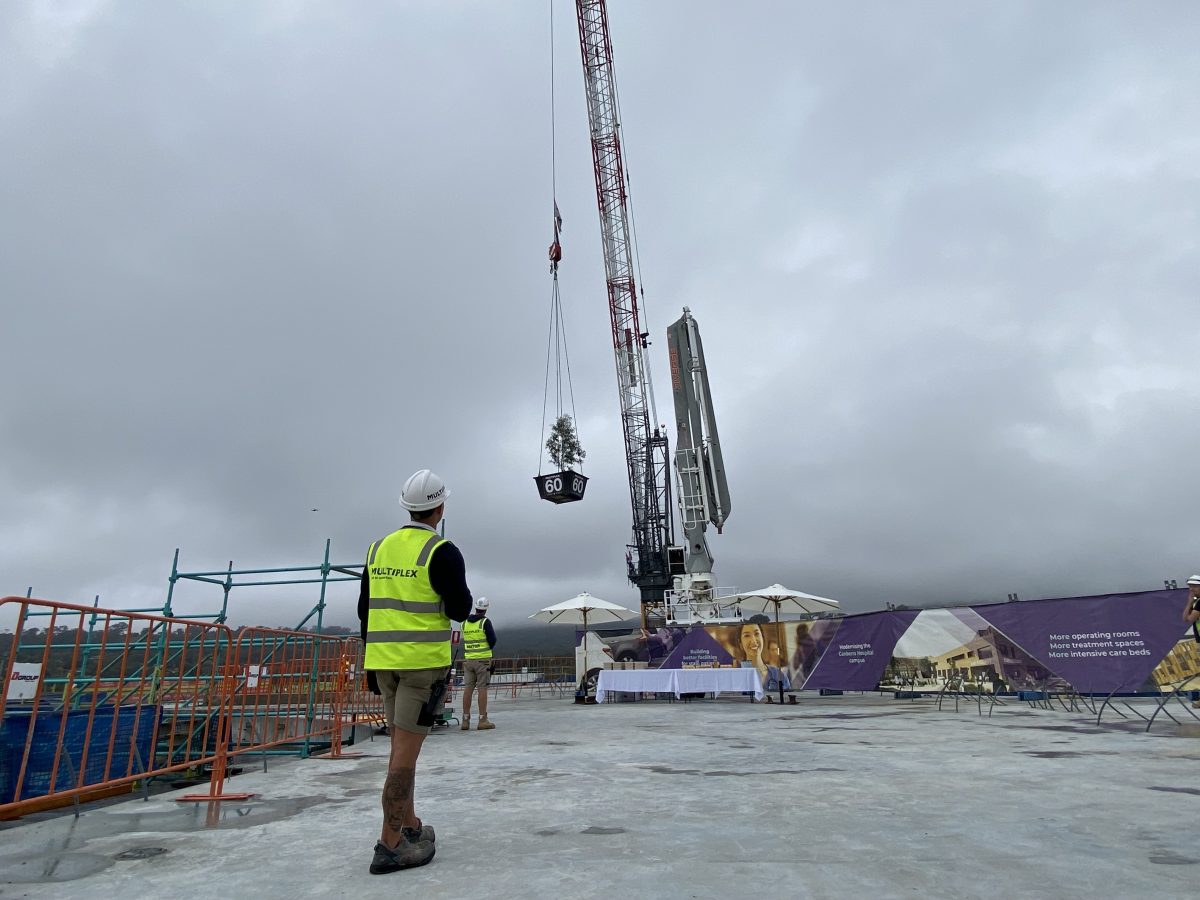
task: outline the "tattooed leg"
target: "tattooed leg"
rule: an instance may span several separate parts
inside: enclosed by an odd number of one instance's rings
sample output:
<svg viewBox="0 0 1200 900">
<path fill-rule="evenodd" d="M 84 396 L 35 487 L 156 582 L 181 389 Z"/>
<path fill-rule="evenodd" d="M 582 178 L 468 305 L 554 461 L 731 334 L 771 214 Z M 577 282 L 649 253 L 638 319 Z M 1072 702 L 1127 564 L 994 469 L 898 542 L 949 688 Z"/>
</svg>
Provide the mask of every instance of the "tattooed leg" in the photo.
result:
<svg viewBox="0 0 1200 900">
<path fill-rule="evenodd" d="M 420 828 L 420 823 L 414 813 L 414 790 L 416 761 L 425 736 L 414 734 L 393 727 L 391 738 L 391 752 L 388 771 L 382 795 L 383 821 L 381 840 L 388 847 L 397 847 L 402 837 L 403 827 Z"/>
</svg>

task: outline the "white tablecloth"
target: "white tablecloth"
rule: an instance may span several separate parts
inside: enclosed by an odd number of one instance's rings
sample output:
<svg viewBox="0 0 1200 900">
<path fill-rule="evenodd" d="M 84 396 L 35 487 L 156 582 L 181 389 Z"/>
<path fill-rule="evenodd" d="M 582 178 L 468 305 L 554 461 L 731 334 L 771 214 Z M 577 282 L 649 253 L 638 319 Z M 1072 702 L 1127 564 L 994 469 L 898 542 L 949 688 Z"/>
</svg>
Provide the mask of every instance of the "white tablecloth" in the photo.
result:
<svg viewBox="0 0 1200 900">
<path fill-rule="evenodd" d="M 602 669 L 599 673 L 596 694 L 596 703 L 603 703 L 607 692 L 613 691 L 624 692 L 647 692 L 676 693 L 675 675 L 678 670 L 665 669 L 614 670 Z"/>
<path fill-rule="evenodd" d="M 600 670 L 596 693 L 596 703 L 603 703 L 607 692 L 627 692 L 638 693 L 647 692 L 672 693 L 678 696 L 684 693 L 753 692 L 756 698 L 761 700 L 763 696 L 761 680 L 756 670 L 750 668 L 728 669 L 680 669 Z"/>
</svg>

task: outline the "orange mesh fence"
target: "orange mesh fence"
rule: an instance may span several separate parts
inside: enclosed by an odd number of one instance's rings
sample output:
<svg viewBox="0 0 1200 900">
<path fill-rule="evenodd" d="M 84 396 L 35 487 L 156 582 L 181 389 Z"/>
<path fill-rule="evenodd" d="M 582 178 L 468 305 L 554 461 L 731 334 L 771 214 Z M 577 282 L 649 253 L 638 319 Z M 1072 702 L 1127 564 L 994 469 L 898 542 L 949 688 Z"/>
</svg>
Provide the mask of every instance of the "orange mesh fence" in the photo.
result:
<svg viewBox="0 0 1200 900">
<path fill-rule="evenodd" d="M 343 680 L 345 687 L 343 695 L 342 717 L 344 724 L 366 723 L 374 725 L 383 725 L 385 720 L 381 697 L 371 692 L 367 686 L 366 675 L 362 667 L 363 657 L 363 644 L 358 638 L 348 638 L 343 640 Z"/>
<path fill-rule="evenodd" d="M 316 634 L 255 627 L 233 632 L 227 625 L 86 607 L 36 599 L 0 598 L 0 624 L 16 620 L 13 632 L 0 635 L 0 819 L 82 798 L 128 790 L 136 782 L 173 773 L 210 776 L 208 793 L 183 799 L 232 799 L 223 791 L 229 758 L 244 753 L 297 751 L 307 756 L 315 743 L 339 757 L 344 726 L 383 720 L 381 699 L 367 690 L 361 671 L 361 642 Z"/>
<path fill-rule="evenodd" d="M 47 806 L 47 798 L 70 799 L 130 785 L 143 778 L 212 765 L 222 753 L 227 664 L 234 644 L 227 626 L 99 609 L 36 599 L 0 598 L 0 621 L 15 619 L 14 631 L 0 636 L 0 818 Z"/>
<path fill-rule="evenodd" d="M 237 634 L 232 660 L 234 690 L 230 706 L 230 752 L 237 753 L 306 741 L 332 740 L 339 726 L 337 719 L 338 689 L 342 682 L 342 639 L 308 633 L 255 627 L 240 630 Z"/>
<path fill-rule="evenodd" d="M 573 657 L 497 657 L 493 659 L 492 671 L 489 688 L 489 697 L 515 699 L 521 696 L 540 696 L 547 694 L 554 696 L 563 696 L 573 694 L 575 685 L 575 667 Z M 461 685 L 461 677 L 455 681 Z"/>
</svg>

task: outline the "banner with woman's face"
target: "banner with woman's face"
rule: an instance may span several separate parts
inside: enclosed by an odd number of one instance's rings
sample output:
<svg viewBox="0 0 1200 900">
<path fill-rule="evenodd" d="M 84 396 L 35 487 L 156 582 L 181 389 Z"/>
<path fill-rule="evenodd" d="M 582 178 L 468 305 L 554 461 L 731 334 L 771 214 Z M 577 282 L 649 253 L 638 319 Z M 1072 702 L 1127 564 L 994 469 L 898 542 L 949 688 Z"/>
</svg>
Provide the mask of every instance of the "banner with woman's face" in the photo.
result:
<svg viewBox="0 0 1200 900">
<path fill-rule="evenodd" d="M 661 645 L 686 648 L 686 654 L 674 653 L 672 665 L 733 665 L 756 668 L 768 689 L 802 690 L 860 690 L 940 687 L 950 682 L 969 683 L 986 692 L 1071 686 L 1083 692 L 1130 691 L 1200 673 L 1200 648 L 1180 644 L 1184 628 L 1179 614 L 1186 590 L 1166 590 L 923 610 L 891 610 L 827 619 L 776 622 L 759 620 L 682 629 L 659 629 L 670 634 Z M 665 654 L 649 662 L 660 664 Z"/>
</svg>

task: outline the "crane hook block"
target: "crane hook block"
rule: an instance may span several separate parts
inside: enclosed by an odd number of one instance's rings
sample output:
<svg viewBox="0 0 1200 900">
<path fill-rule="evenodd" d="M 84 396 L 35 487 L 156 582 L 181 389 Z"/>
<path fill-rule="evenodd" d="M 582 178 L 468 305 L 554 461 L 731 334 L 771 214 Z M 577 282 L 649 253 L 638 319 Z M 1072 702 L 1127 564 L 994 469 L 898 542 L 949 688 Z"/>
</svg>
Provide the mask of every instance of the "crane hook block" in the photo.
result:
<svg viewBox="0 0 1200 900">
<path fill-rule="evenodd" d="M 588 478 L 580 473 L 572 470 L 567 470 L 559 472 L 535 476 L 540 498 L 558 504 L 583 500 Z"/>
</svg>

